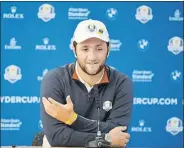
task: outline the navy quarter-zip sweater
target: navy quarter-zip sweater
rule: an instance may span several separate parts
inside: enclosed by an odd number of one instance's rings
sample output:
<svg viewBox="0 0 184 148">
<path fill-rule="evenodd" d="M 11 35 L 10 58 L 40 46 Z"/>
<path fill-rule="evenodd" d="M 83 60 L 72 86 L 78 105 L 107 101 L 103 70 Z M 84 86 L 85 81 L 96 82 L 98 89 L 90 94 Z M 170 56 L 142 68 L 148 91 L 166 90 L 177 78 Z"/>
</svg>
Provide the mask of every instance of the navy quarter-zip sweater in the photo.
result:
<svg viewBox="0 0 184 148">
<path fill-rule="evenodd" d="M 75 68 L 75 63 L 59 67 L 49 71 L 44 77 L 42 81 L 41 88 L 41 97 L 50 97 L 63 104 L 66 104 L 66 98 L 69 94 L 71 98 L 74 105 L 74 110 L 78 115 L 76 121 L 70 126 L 63 123 L 52 117 L 46 113 L 41 100 L 41 107 L 40 105 L 41 113 L 41 117 L 43 126 L 43 130 L 51 146 L 84 146 L 90 141 L 95 139 L 97 130 L 97 103 L 100 103 L 100 129 L 103 136 L 115 127 L 120 126 L 129 126 L 130 121 L 132 112 L 133 98 L 133 89 L 132 82 L 127 76 L 108 66 L 105 66 L 105 70 L 104 75 L 100 83 L 95 85 L 89 93 L 85 86 L 79 79 L 76 73 Z M 100 101 L 96 101 L 98 97 Z"/>
</svg>

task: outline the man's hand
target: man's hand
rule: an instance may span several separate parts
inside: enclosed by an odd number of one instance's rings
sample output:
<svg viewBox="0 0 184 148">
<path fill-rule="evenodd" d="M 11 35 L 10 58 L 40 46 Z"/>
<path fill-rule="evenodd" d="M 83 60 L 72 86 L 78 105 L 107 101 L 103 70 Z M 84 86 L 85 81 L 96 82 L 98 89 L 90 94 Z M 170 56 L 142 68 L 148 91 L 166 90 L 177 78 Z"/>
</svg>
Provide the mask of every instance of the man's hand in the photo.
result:
<svg viewBox="0 0 184 148">
<path fill-rule="evenodd" d="M 126 146 L 129 141 L 130 135 L 128 133 L 122 132 L 125 131 L 127 127 L 126 126 L 122 127 L 124 126 L 120 126 L 118 127 L 113 128 L 109 133 L 108 133 L 111 139 L 112 144 L 111 142 L 111 144 L 114 146 L 121 146 L 126 147 Z"/>
<path fill-rule="evenodd" d="M 63 122 L 66 123 L 66 122 L 73 119 L 74 120 L 72 123 L 76 120 L 76 118 L 74 119 L 73 118 L 73 116 L 75 113 L 73 109 L 73 104 L 71 99 L 70 96 L 67 96 L 66 101 L 68 103 L 64 104 L 58 103 L 58 102 L 51 98 L 48 98 L 48 101 L 44 96 L 42 99 L 43 104 L 46 112 L 51 116 L 57 119 L 58 120 Z"/>
</svg>

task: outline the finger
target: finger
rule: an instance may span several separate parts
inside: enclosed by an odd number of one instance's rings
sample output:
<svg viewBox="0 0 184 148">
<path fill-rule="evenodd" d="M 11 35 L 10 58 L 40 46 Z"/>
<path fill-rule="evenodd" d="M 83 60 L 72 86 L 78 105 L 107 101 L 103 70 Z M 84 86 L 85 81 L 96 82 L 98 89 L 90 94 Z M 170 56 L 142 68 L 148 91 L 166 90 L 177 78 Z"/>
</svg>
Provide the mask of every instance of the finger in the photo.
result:
<svg viewBox="0 0 184 148">
<path fill-rule="evenodd" d="M 125 133 L 121 132 L 120 134 L 120 138 L 123 139 L 129 140 L 130 139 L 130 135 L 127 133 Z"/>
<path fill-rule="evenodd" d="M 54 108 L 53 109 L 54 106 L 44 97 L 43 96 L 42 100 L 45 110 L 48 114 L 51 114 L 53 112 Z"/>
<path fill-rule="evenodd" d="M 125 131 L 127 128 L 128 127 L 124 126 L 123 127 L 122 131 Z"/>
<path fill-rule="evenodd" d="M 125 139 L 126 138 L 127 139 L 124 133 L 122 131 L 120 134 L 121 139 Z"/>
<path fill-rule="evenodd" d="M 125 132 L 121 132 L 121 136 L 123 136 L 128 139 L 130 138 L 130 134 Z"/>
<path fill-rule="evenodd" d="M 66 99 L 67 104 L 69 105 L 73 105 L 72 101 L 70 97 L 70 95 L 68 95 Z"/>
<path fill-rule="evenodd" d="M 42 97 L 42 100 L 44 107 L 48 107 L 52 104 L 44 97 Z"/>
<path fill-rule="evenodd" d="M 122 147 L 124 148 L 125 145 L 127 145 L 128 141 L 122 140 L 122 138 L 118 145 L 120 146 L 124 146 Z"/>
<path fill-rule="evenodd" d="M 47 99 L 53 104 L 57 104 L 59 103 L 52 98 L 50 97 Z"/>
<path fill-rule="evenodd" d="M 42 97 L 42 102 L 46 102 L 47 98 L 46 97 Z"/>
<path fill-rule="evenodd" d="M 129 141 L 129 139 L 126 139 L 124 141 L 126 145 Z"/>
<path fill-rule="evenodd" d="M 120 137 L 122 144 L 127 144 L 129 141 L 129 139 L 127 139 L 124 137 Z"/>
<path fill-rule="evenodd" d="M 126 148 L 126 144 L 124 144 L 123 148 Z"/>
<path fill-rule="evenodd" d="M 130 139 L 130 134 L 126 133 L 124 133 L 126 138 L 129 139 Z"/>
<path fill-rule="evenodd" d="M 128 128 L 125 126 L 121 126 L 117 127 L 120 131 L 124 131 Z"/>
</svg>

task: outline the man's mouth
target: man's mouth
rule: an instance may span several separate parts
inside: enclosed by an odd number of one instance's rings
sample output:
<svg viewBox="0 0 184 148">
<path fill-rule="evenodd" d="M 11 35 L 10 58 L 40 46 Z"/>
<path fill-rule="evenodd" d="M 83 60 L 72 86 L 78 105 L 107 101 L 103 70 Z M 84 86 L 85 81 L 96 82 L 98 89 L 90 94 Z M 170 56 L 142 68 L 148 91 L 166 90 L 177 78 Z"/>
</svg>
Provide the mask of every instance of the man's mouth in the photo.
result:
<svg viewBox="0 0 184 148">
<path fill-rule="evenodd" d="M 93 63 L 88 63 L 86 64 L 92 65 L 99 64 L 97 62 L 91 62 Z"/>
<path fill-rule="evenodd" d="M 96 63 L 88 63 L 89 66 L 96 66 L 98 64 Z"/>
</svg>

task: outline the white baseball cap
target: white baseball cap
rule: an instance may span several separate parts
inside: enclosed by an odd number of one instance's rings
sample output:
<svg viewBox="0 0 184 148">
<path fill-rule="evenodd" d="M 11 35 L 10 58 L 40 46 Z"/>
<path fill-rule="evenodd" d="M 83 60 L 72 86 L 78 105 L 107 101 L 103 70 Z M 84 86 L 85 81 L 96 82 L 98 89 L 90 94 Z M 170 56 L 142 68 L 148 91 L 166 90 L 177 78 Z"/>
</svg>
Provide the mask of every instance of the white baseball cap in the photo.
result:
<svg viewBox="0 0 184 148">
<path fill-rule="evenodd" d="M 82 42 L 90 38 L 93 38 L 94 37 L 102 40 L 106 42 L 109 42 L 109 35 L 106 27 L 103 22 L 96 20 L 88 19 L 90 20 L 85 20 L 80 22 L 77 26 L 74 32 L 73 38 L 73 42 L 74 41 L 78 43 Z"/>
</svg>

